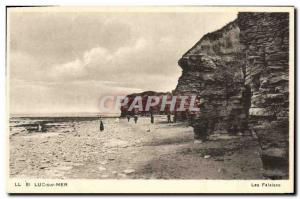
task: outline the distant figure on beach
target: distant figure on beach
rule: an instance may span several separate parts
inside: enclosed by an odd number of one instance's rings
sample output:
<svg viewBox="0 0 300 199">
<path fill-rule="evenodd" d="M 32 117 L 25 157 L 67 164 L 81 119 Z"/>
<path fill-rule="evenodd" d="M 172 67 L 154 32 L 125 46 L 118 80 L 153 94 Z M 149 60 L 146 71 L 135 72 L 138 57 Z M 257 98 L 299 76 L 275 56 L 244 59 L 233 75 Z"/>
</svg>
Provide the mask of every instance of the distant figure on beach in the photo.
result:
<svg viewBox="0 0 300 199">
<path fill-rule="evenodd" d="M 104 130 L 104 126 L 101 115 L 99 119 L 100 119 L 100 131 L 103 131 Z"/>
<path fill-rule="evenodd" d="M 134 115 L 134 119 L 135 123 L 137 123 L 138 117 L 137 115 Z"/>
<path fill-rule="evenodd" d="M 127 117 L 128 123 L 130 120 L 130 115 L 125 116 Z"/>
<path fill-rule="evenodd" d="M 151 123 L 154 123 L 154 117 L 152 113 L 151 116 Z"/>
<path fill-rule="evenodd" d="M 42 130 L 42 125 L 40 124 L 38 124 L 38 132 L 41 132 Z"/>
<path fill-rule="evenodd" d="M 171 116 L 169 112 L 167 115 L 168 124 L 169 123 L 171 123 Z"/>
<path fill-rule="evenodd" d="M 173 121 L 175 124 L 177 120 L 176 114 L 174 114 Z"/>
</svg>

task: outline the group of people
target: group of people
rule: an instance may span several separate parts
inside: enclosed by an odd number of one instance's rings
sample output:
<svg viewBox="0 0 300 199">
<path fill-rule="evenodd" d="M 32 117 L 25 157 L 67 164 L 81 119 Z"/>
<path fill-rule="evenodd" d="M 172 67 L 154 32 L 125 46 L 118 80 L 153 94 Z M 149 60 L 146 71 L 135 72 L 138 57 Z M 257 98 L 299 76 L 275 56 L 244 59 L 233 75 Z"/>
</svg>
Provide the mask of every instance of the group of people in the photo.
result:
<svg viewBox="0 0 300 199">
<path fill-rule="evenodd" d="M 167 117 L 167 122 L 170 123 L 171 123 L 171 114 L 168 114 Z M 152 113 L 150 115 L 150 119 L 151 123 L 154 123 L 154 117 Z M 136 114 L 132 117 L 134 118 L 134 122 L 137 123 L 138 117 Z M 131 116 L 129 115 L 126 116 L 129 123 Z M 175 123 L 175 119 L 174 117 L 174 121 Z"/>
<path fill-rule="evenodd" d="M 100 131 L 104 131 L 104 124 L 101 116 L 99 117 L 100 121 Z M 169 123 L 173 122 L 171 120 L 171 114 L 167 114 L 167 122 Z M 138 115 L 136 114 L 134 115 L 133 116 L 134 122 L 137 123 L 138 119 Z M 154 117 L 152 113 L 151 112 L 150 119 L 151 123 L 154 123 Z M 132 116 L 131 115 L 127 115 L 126 117 L 128 121 L 129 122 Z M 176 119 L 174 115 L 174 122 L 176 122 Z"/>
<path fill-rule="evenodd" d="M 138 119 L 138 117 L 139 116 L 135 115 L 132 117 L 134 118 L 134 122 L 137 123 Z M 129 115 L 126 116 L 129 123 L 131 116 Z"/>
</svg>

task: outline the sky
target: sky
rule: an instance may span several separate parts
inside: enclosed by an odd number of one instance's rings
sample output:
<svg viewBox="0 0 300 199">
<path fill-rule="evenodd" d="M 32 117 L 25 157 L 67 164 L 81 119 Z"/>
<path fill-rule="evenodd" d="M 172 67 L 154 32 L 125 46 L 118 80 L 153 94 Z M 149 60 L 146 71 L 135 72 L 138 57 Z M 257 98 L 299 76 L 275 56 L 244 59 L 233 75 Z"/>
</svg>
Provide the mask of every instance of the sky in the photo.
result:
<svg viewBox="0 0 300 199">
<path fill-rule="evenodd" d="M 181 56 L 195 44 L 204 34 L 217 30 L 236 18 L 236 13 L 147 13 L 125 12 L 121 13 L 85 12 L 75 12 L 8 12 L 8 51 L 10 112 L 16 114 L 42 114 L 95 113 L 99 112 L 99 102 L 102 97 L 108 95 L 122 95 L 150 90 L 163 92 L 175 89 L 181 70 L 177 63 Z"/>
</svg>

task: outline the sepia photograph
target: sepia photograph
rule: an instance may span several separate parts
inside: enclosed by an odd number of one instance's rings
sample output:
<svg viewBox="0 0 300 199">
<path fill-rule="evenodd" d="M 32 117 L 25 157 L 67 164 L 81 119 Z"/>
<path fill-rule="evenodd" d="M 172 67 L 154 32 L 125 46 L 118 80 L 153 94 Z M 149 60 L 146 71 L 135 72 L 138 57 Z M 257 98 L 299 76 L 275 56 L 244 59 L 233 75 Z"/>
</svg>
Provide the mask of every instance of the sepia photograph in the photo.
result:
<svg viewBox="0 0 300 199">
<path fill-rule="evenodd" d="M 7 7 L 6 51 L 7 119 L 8 193 L 294 193 L 294 7 L 150 7 L 45 7 L 29 7 Z"/>
</svg>

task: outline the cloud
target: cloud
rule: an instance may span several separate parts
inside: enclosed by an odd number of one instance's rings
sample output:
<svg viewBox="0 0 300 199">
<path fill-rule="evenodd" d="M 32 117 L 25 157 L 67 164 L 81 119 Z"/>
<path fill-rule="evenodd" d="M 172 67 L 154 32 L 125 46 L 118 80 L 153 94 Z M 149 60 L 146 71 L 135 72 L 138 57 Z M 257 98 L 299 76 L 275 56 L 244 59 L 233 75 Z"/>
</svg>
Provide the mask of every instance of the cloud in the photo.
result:
<svg viewBox="0 0 300 199">
<path fill-rule="evenodd" d="M 137 63 L 137 59 L 143 61 L 145 58 L 145 56 L 141 56 L 141 53 L 146 51 L 147 42 L 144 38 L 140 38 L 131 46 L 121 47 L 115 51 L 111 51 L 103 47 L 96 47 L 84 52 L 80 59 L 76 59 L 72 61 L 58 65 L 50 66 L 51 70 L 49 74 L 49 78 L 57 80 L 65 81 L 66 79 L 73 80 L 78 80 L 78 78 L 87 79 L 102 79 L 108 75 L 113 73 L 118 74 L 123 73 L 129 71 L 130 67 L 136 67 L 127 63 L 129 59 L 133 63 Z"/>
<path fill-rule="evenodd" d="M 236 17 L 236 13 L 122 13 L 54 12 L 22 12 L 9 14 L 9 33 L 10 39 L 9 44 L 10 86 L 11 106 L 13 111 L 28 112 L 50 111 L 54 112 L 73 111 L 84 112 L 88 110 L 97 110 L 97 103 L 100 97 L 107 94 L 125 94 L 147 90 L 170 91 L 175 88 L 181 71 L 177 64 L 178 59 L 205 34 L 220 28 Z"/>
<path fill-rule="evenodd" d="M 55 78 L 62 77 L 66 78 L 70 76 L 72 76 L 75 78 L 81 77 L 85 75 L 84 64 L 83 62 L 78 59 L 75 60 L 61 65 L 54 66 L 53 65 L 52 70 L 49 74 L 51 78 Z"/>
<path fill-rule="evenodd" d="M 45 61 L 45 64 L 51 65 L 65 62 L 69 60 L 76 59 L 81 53 L 90 49 L 98 45 L 109 49 L 114 50 L 124 45 L 130 44 L 135 37 L 131 27 L 128 23 L 121 23 L 111 18 L 110 16 L 103 13 L 92 13 L 70 12 L 64 13 L 30 12 L 21 13 L 13 12 L 9 15 L 10 41 L 10 49 L 25 52 L 29 54 L 35 55 L 36 59 L 40 59 Z"/>
</svg>

